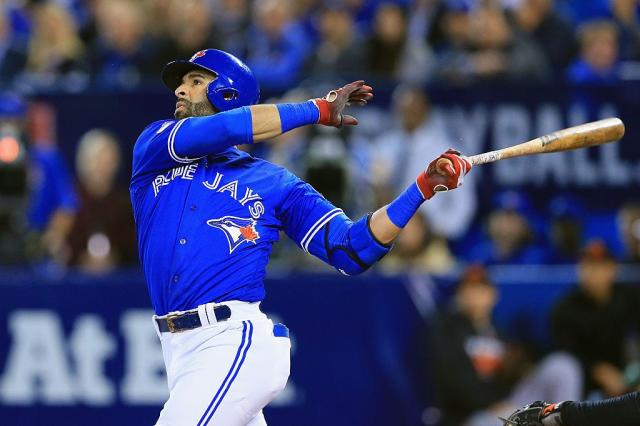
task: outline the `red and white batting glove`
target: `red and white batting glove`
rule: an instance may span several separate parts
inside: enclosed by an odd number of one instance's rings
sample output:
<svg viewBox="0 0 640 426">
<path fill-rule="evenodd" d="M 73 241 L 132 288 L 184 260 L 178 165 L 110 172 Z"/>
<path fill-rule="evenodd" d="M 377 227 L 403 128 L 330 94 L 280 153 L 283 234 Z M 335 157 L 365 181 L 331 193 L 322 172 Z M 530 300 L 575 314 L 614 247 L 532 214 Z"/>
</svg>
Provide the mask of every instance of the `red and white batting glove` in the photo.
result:
<svg viewBox="0 0 640 426">
<path fill-rule="evenodd" d="M 357 119 L 350 115 L 343 114 L 343 111 L 346 106 L 355 105 L 365 106 L 367 102 L 373 98 L 372 87 L 365 85 L 364 81 L 360 80 L 348 84 L 338 89 L 330 91 L 324 98 L 313 99 L 320 112 L 318 124 L 340 128 L 344 125 L 358 125 Z"/>
<path fill-rule="evenodd" d="M 457 151 L 453 149 L 449 149 L 444 153 L 430 163 L 426 169 L 418 176 L 416 180 L 418 187 L 424 198 L 427 200 L 433 197 L 435 193 L 454 189 L 462 185 L 464 177 L 472 168 L 471 163 Z"/>
</svg>

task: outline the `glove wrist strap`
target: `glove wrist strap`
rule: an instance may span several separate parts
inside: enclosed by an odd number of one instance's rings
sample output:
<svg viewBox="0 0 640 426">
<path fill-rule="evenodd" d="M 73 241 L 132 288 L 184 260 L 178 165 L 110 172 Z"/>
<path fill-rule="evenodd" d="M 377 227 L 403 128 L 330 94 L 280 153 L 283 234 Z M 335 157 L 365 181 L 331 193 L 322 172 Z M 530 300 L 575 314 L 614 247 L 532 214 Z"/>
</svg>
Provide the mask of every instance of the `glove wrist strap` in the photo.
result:
<svg viewBox="0 0 640 426">
<path fill-rule="evenodd" d="M 319 111 L 319 115 L 317 123 L 322 125 L 331 126 L 331 112 L 329 102 L 325 99 L 317 98 L 313 100 Z"/>
<path fill-rule="evenodd" d="M 426 171 L 422 171 L 417 177 L 416 182 L 418 188 L 424 200 L 428 200 L 432 198 L 435 194 L 432 188 L 430 187 Z"/>
</svg>

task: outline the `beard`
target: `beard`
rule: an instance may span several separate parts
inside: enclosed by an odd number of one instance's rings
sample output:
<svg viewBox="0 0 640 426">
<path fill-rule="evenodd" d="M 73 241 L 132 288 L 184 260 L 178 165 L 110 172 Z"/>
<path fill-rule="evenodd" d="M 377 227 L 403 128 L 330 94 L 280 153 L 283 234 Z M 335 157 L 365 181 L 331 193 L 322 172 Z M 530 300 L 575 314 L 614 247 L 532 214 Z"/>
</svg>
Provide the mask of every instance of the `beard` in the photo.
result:
<svg viewBox="0 0 640 426">
<path fill-rule="evenodd" d="M 185 105 L 185 109 L 174 112 L 174 117 L 177 119 L 181 119 L 189 117 L 205 116 L 212 115 L 216 113 L 216 111 L 211 104 L 207 101 L 193 103 L 184 99 L 180 99 Z"/>
</svg>

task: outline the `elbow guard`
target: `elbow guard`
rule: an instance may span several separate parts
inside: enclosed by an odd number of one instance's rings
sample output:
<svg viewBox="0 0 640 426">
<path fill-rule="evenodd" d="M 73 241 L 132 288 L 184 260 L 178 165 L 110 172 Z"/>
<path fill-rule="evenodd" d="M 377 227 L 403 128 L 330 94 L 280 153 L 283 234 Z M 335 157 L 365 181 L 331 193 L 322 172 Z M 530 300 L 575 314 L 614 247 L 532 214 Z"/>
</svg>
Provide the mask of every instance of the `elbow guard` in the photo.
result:
<svg viewBox="0 0 640 426">
<path fill-rule="evenodd" d="M 338 228 L 343 227 L 343 229 L 331 229 L 331 223 L 326 225 L 324 236 L 325 240 L 324 243 L 326 250 L 327 262 L 346 275 L 353 275 L 362 273 L 388 253 L 392 246 L 386 246 L 377 241 L 373 235 L 369 227 L 369 222 L 371 215 L 370 214 L 353 223 L 345 224 L 344 222 L 335 224 Z"/>
</svg>

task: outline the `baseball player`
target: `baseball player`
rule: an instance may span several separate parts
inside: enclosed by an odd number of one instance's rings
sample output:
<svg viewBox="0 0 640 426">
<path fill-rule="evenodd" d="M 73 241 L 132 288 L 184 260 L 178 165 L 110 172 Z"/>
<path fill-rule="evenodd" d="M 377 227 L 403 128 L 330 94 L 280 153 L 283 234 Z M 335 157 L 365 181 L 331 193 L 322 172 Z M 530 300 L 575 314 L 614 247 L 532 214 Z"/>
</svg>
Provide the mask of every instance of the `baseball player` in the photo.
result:
<svg viewBox="0 0 640 426">
<path fill-rule="evenodd" d="M 433 160 L 410 187 L 392 203 L 354 222 L 310 186 L 285 169 L 239 151 L 235 146 L 260 142 L 301 126 L 314 124 L 337 127 L 358 124 L 355 118 L 342 112 L 347 105 L 364 105 L 373 97 L 372 88 L 359 81 L 330 92 L 325 98 L 290 104 L 258 105 L 260 87 L 250 69 L 234 56 L 222 51 L 210 49 L 195 53 L 191 59 L 171 62 L 163 69 L 162 80 L 177 96 L 175 119 L 156 121 L 143 130 L 134 147 L 130 190 L 136 224 L 140 256 L 155 314 L 154 323 L 162 344 L 170 394 L 156 425 L 252 425 L 266 425 L 262 410 L 285 386 L 289 373 L 290 345 L 286 326 L 272 323 L 258 307 L 265 294 L 263 282 L 271 248 L 282 230 L 302 248 L 348 275 L 362 273 L 390 250 L 391 244 L 419 206 L 437 192 L 457 188 L 472 165 L 452 149 Z"/>
<path fill-rule="evenodd" d="M 616 398 L 611 398 L 600 401 L 589 401 L 581 402 L 567 401 L 551 404 L 540 401 L 535 402 L 515 411 L 508 419 L 502 419 L 504 426 L 602 426 L 606 425 L 625 426 L 635 426 L 640 425 L 640 392 L 633 392 Z"/>
</svg>

